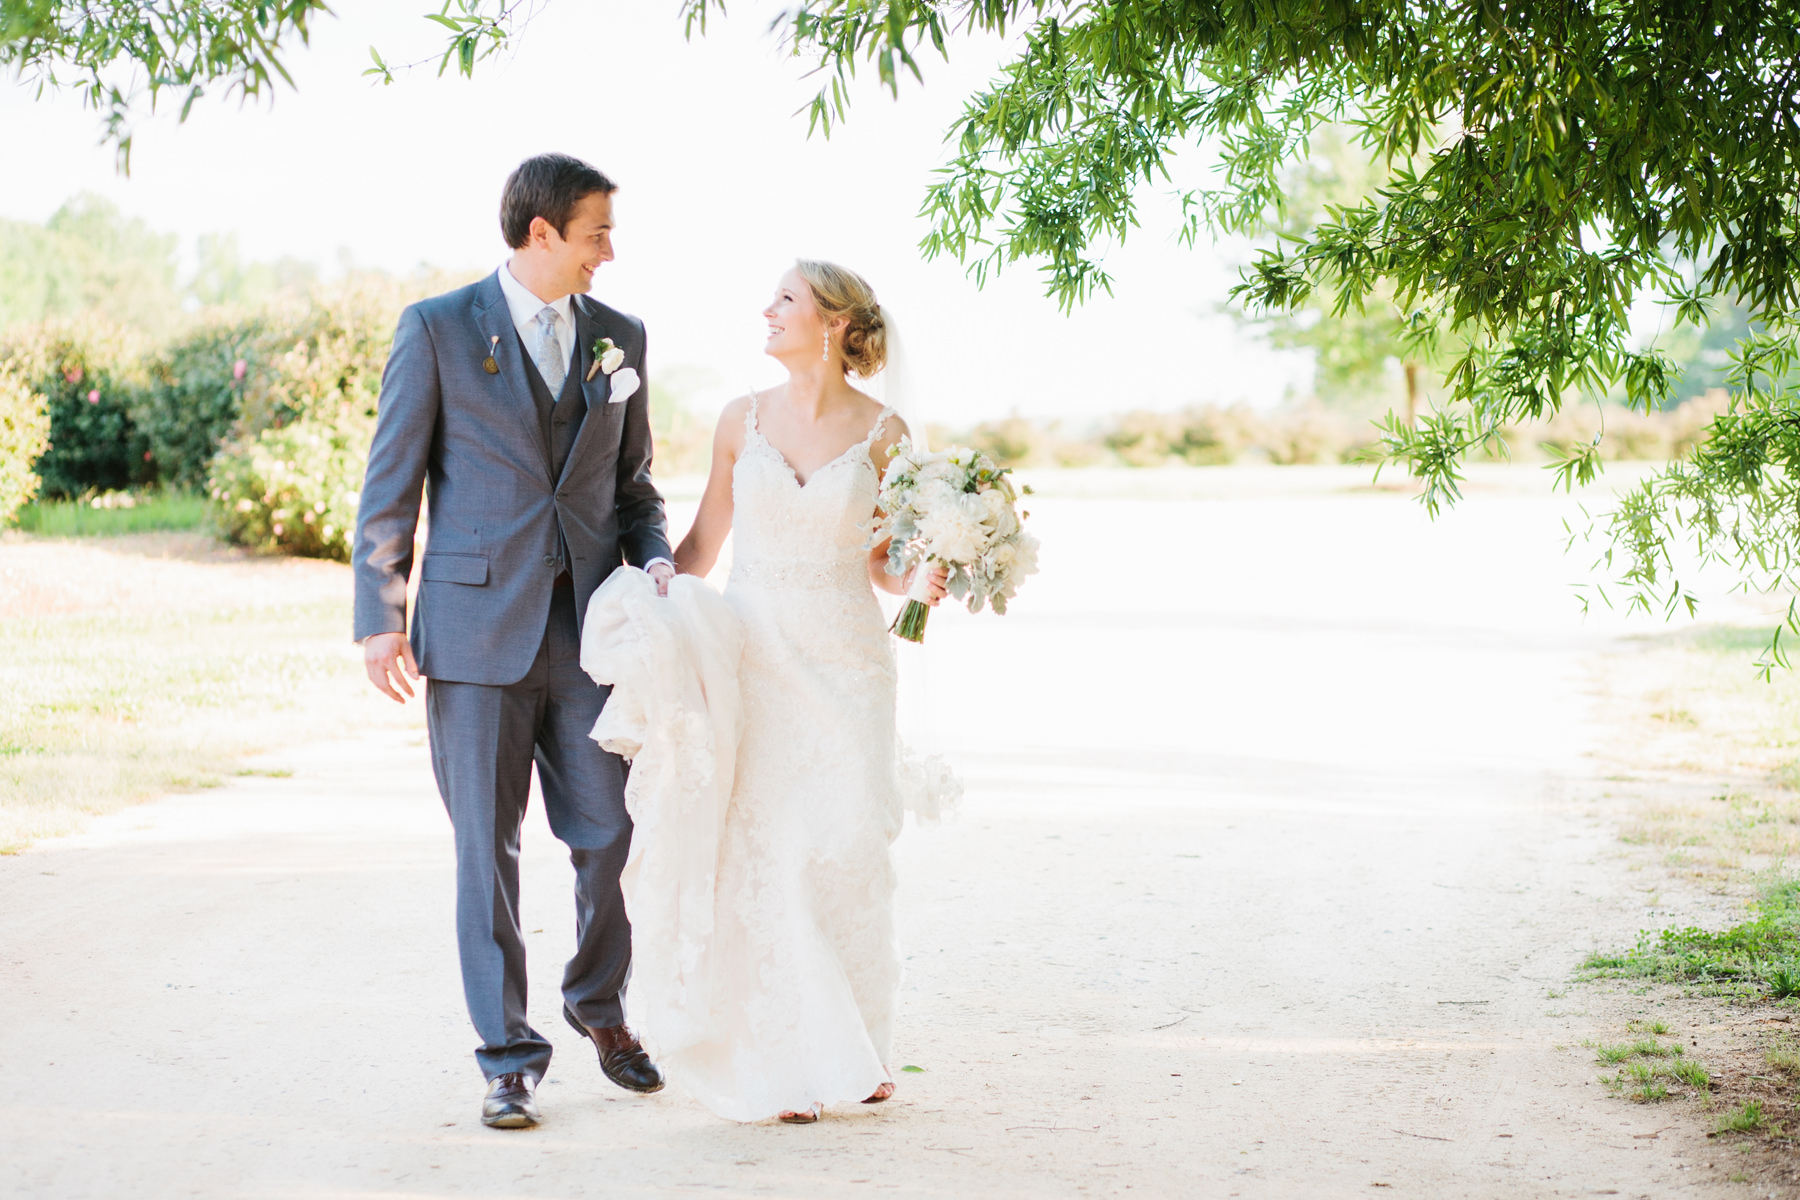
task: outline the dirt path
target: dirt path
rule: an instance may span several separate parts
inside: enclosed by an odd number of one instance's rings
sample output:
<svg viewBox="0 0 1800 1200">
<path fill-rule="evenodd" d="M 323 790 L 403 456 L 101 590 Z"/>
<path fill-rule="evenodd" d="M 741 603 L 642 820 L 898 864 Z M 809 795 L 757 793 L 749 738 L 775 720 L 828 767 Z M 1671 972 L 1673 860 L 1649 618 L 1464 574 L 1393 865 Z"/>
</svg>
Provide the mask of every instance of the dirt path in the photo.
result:
<svg viewBox="0 0 1800 1200">
<path fill-rule="evenodd" d="M 451 938 L 450 841 L 418 734 L 400 731 L 268 757 L 269 775 L 137 808 L 0 864 L 5 1090 L 0 1145 L 17 1195 L 322 1197 L 529 1196 L 1351 1196 L 1743 1195 L 1708 1142 L 1674 1113 L 1608 1098 L 1582 1040 L 1616 1037 L 1630 1001 L 1559 991 L 1588 949 L 1629 942 L 1644 920 L 1586 757 L 1598 740 L 1587 673 L 1609 629 L 1579 623 L 1557 534 L 1569 504 L 1541 498 L 1535 476 L 1476 489 L 1464 509 L 1433 526 L 1404 498 L 1355 490 L 1356 472 L 1211 474 L 1198 496 L 1121 499 L 1045 495 L 1033 504 L 1047 568 L 1008 619 L 934 618 L 928 659 L 906 687 L 912 727 L 959 763 L 971 791 L 962 821 L 901 838 L 905 986 L 898 1099 L 809 1127 L 727 1125 L 674 1091 L 642 1099 L 612 1088 L 555 1019 L 556 981 L 570 938 L 567 867 L 534 808 L 524 889 L 536 1022 L 561 1050 L 542 1091 L 545 1126 L 514 1136 L 483 1130 Z"/>
</svg>

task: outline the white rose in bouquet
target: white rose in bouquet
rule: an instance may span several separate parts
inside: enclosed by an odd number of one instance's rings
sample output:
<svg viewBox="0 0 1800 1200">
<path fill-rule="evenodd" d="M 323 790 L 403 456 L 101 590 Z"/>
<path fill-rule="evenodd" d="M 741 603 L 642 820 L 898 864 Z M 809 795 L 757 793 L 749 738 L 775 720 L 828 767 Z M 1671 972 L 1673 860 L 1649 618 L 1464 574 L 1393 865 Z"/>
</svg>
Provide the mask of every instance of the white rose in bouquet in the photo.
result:
<svg viewBox="0 0 1800 1200">
<path fill-rule="evenodd" d="M 997 487 L 977 494 L 985 504 L 988 523 L 995 536 L 1003 539 L 1011 536 L 1019 530 L 1020 526 L 1013 504 L 1013 498 Z"/>
<path fill-rule="evenodd" d="M 951 486 L 955 491 L 961 491 L 967 473 L 966 469 L 943 458 L 931 456 L 918 465 L 917 474 L 921 486 L 931 483 L 940 483 Z"/>
<path fill-rule="evenodd" d="M 1003 543 L 996 553 L 1004 549 L 1008 561 L 1004 569 L 997 569 L 994 574 L 999 583 L 993 591 L 990 600 L 996 612 L 1004 614 L 1007 603 L 1016 593 L 1020 580 L 1038 571 L 1038 540 L 1031 534 L 1021 531 L 1015 538 Z"/>
<path fill-rule="evenodd" d="M 921 514 L 932 509 L 956 504 L 964 492 L 959 483 L 946 478 L 922 477 L 915 488 L 910 489 L 911 494 L 908 498 Z"/>
<path fill-rule="evenodd" d="M 932 557 L 944 563 L 971 563 L 979 558 L 987 545 L 990 531 L 986 524 L 987 509 L 978 495 L 954 494 L 939 501 L 920 514 L 917 521 L 919 535 L 932 547 Z"/>
</svg>

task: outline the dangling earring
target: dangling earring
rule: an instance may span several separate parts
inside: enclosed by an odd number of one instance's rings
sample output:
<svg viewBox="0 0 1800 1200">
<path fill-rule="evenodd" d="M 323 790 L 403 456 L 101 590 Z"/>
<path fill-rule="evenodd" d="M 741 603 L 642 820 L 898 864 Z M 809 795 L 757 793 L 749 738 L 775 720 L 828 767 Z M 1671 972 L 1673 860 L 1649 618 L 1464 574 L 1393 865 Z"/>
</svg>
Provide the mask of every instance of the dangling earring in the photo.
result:
<svg viewBox="0 0 1800 1200">
<path fill-rule="evenodd" d="M 829 363 L 830 359 L 830 334 L 829 327 L 825 327 L 823 335 L 823 345 L 822 362 Z"/>
</svg>

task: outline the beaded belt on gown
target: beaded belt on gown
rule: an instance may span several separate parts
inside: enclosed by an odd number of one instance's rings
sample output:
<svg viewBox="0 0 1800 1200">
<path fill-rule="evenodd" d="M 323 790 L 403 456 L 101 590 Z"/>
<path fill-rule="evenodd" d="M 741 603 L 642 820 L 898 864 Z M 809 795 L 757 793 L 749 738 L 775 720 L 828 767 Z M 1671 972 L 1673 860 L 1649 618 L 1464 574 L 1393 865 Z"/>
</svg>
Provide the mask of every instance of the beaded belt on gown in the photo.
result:
<svg viewBox="0 0 1800 1200">
<path fill-rule="evenodd" d="M 734 561 L 728 581 L 770 589 L 830 590 L 855 590 L 869 587 L 866 560 L 860 555 L 822 563 L 815 558 L 787 558 L 760 556 Z"/>
</svg>

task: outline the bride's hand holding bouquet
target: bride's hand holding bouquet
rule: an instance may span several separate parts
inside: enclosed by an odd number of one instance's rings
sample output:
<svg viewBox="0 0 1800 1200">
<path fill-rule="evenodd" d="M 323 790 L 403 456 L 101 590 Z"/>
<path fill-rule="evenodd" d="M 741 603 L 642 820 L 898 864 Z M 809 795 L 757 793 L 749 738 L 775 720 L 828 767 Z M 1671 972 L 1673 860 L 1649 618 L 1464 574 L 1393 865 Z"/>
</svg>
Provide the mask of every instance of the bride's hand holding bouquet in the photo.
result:
<svg viewBox="0 0 1800 1200">
<path fill-rule="evenodd" d="M 986 605 L 1002 616 L 1023 579 L 1037 570 L 1038 540 L 1024 529 L 1015 506 L 1019 495 L 1006 470 L 978 451 L 957 445 L 936 453 L 916 450 L 909 438 L 902 438 L 896 445 L 877 500 L 882 515 L 870 544 L 889 538 L 887 573 L 912 579 L 907 600 L 891 629 L 899 638 L 922 642 L 934 585 L 943 587 L 977 613 Z"/>
</svg>

